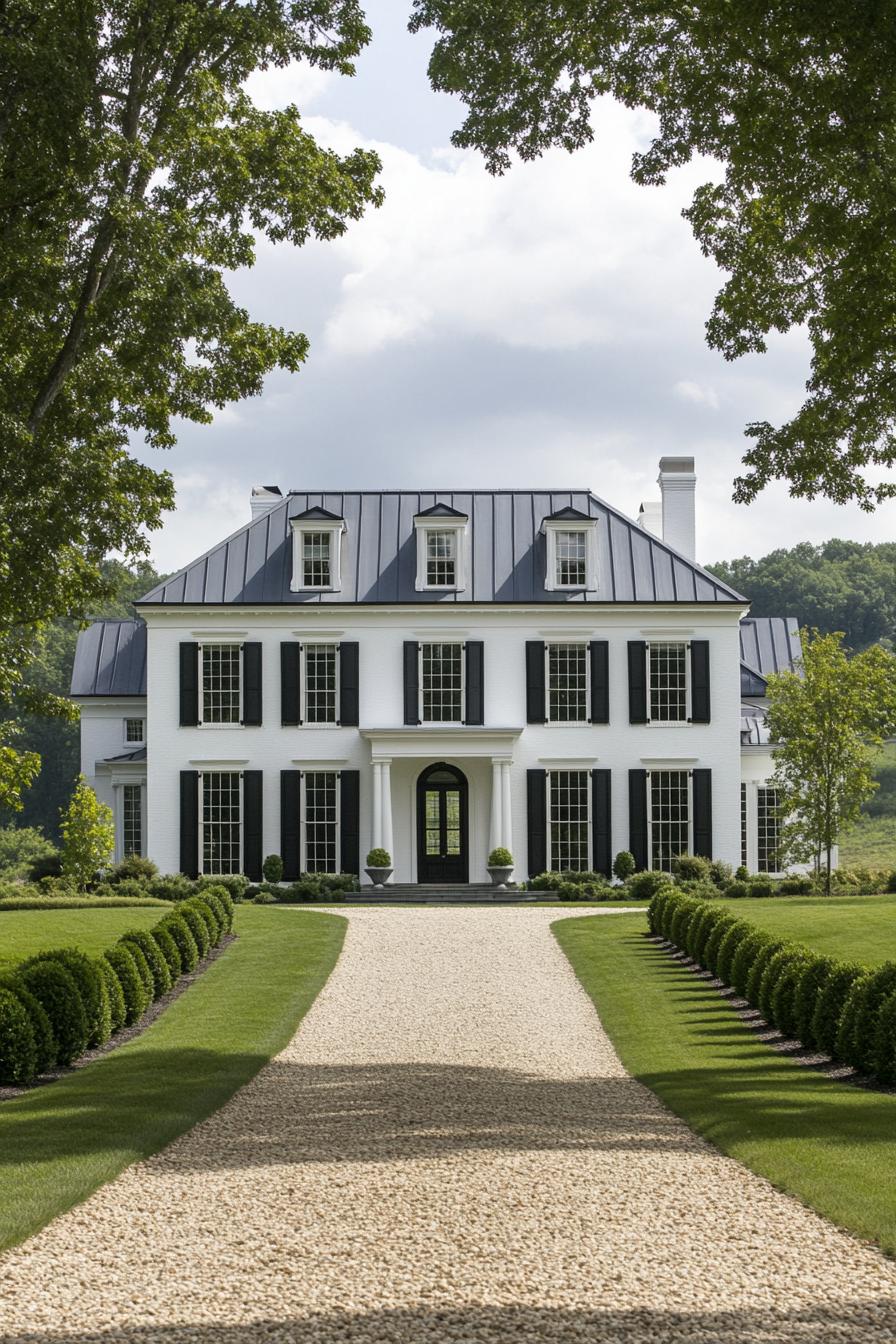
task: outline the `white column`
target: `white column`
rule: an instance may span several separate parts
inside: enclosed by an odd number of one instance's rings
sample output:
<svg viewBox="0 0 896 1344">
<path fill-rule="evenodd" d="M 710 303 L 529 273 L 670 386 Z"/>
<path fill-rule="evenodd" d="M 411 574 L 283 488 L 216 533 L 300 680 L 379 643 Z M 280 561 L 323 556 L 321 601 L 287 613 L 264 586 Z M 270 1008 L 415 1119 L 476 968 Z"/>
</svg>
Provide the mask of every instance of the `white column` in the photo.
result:
<svg viewBox="0 0 896 1344">
<path fill-rule="evenodd" d="M 501 844 L 513 854 L 512 817 L 511 794 L 511 763 L 508 759 L 501 763 L 502 825 L 502 837 Z"/>
<path fill-rule="evenodd" d="M 372 848 L 378 848 L 383 846 L 382 832 L 383 810 L 382 783 L 382 773 L 380 761 L 374 761 L 372 765 L 373 773 L 373 807 Z"/>
<path fill-rule="evenodd" d="M 391 793 L 391 760 L 387 759 L 380 763 L 381 792 L 382 804 L 382 847 L 388 851 L 394 865 L 395 858 L 393 846 L 392 798 Z"/>
<path fill-rule="evenodd" d="M 503 843 L 502 838 L 503 827 L 502 818 L 502 789 L 501 772 L 502 764 L 500 760 L 492 759 L 492 785 L 491 800 L 489 852 Z"/>
</svg>

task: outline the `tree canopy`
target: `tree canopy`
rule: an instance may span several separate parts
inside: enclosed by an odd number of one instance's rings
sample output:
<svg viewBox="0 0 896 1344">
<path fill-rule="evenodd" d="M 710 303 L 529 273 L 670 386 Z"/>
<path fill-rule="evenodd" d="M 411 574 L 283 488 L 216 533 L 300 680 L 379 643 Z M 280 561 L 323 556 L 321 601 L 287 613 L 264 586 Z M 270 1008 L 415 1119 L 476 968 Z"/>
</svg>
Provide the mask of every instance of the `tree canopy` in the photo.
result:
<svg viewBox="0 0 896 1344">
<path fill-rule="evenodd" d="M 454 144 L 480 149 L 492 172 L 504 172 L 516 155 L 530 160 L 554 145 L 573 151 L 591 140 L 590 105 L 601 94 L 657 114 L 657 129 L 649 149 L 634 156 L 632 177 L 649 186 L 698 155 L 722 164 L 725 180 L 701 185 L 685 213 L 703 251 L 728 275 L 707 324 L 708 342 L 728 359 L 765 350 L 768 333 L 806 326 L 813 355 L 805 402 L 791 419 L 777 426 L 762 420 L 747 425 L 746 471 L 735 483 L 735 499 L 749 503 L 771 479 L 787 480 L 794 495 L 858 501 L 867 509 L 896 493 L 896 484 L 881 470 L 896 464 L 896 236 L 893 225 L 896 148 L 896 11 L 871 0 L 741 0 L 699 0 L 683 6 L 626 0 L 587 5 L 573 0 L 414 0 L 412 29 L 433 26 L 439 33 L 429 67 L 433 87 L 462 96 L 468 111 Z"/>
</svg>

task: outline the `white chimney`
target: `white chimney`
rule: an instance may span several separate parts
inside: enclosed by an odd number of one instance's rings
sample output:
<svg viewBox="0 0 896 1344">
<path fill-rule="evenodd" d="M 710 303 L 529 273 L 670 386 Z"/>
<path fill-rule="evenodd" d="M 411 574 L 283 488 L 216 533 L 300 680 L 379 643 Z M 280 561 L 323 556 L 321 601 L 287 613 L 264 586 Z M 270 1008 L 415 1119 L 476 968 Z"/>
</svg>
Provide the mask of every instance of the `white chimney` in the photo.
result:
<svg viewBox="0 0 896 1344">
<path fill-rule="evenodd" d="M 648 532 L 661 540 L 663 535 L 662 522 L 662 507 L 659 500 L 641 503 L 637 520 L 638 526 L 643 530 Z"/>
<path fill-rule="evenodd" d="M 282 493 L 279 487 L 275 485 L 267 486 L 253 486 L 250 492 L 250 502 L 251 516 L 253 520 L 267 512 L 282 501 Z"/>
<path fill-rule="evenodd" d="M 664 457 L 660 459 L 658 483 L 661 491 L 662 531 L 663 540 L 691 560 L 695 560 L 695 494 L 696 478 L 693 457 Z"/>
</svg>

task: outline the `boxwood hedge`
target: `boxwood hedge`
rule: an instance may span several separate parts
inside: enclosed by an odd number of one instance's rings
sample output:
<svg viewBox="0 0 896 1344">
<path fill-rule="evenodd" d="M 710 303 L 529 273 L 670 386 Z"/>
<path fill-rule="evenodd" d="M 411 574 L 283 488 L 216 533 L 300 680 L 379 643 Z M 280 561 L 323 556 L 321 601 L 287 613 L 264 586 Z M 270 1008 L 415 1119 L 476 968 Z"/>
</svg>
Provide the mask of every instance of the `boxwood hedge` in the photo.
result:
<svg viewBox="0 0 896 1344">
<path fill-rule="evenodd" d="M 104 979 L 94 959 L 79 949 L 68 947 L 38 953 L 22 965 L 27 966 L 36 962 L 49 961 L 63 965 L 73 977 L 77 985 L 87 1018 L 87 1046 L 94 1046 L 104 1043 L 111 1034 L 111 1011 Z"/>
<path fill-rule="evenodd" d="M 794 1009 L 795 1037 L 811 1048 L 818 1045 L 813 1028 L 814 1013 L 819 996 L 837 964 L 833 958 L 820 956 L 813 956 L 808 958 L 802 967 L 794 990 Z"/>
<path fill-rule="evenodd" d="M 172 988 L 172 978 L 159 946 L 149 930 L 136 929 L 127 931 L 120 937 L 119 941 L 139 950 L 150 973 L 150 992 L 155 1000 Z"/>
<path fill-rule="evenodd" d="M 0 1083 L 18 1086 L 32 1081 L 37 1071 L 37 1050 L 34 1033 L 28 1012 L 19 997 L 7 988 L 0 987 Z"/>
<path fill-rule="evenodd" d="M 182 902 L 177 905 L 176 910 L 181 919 L 185 921 L 193 938 L 198 954 L 198 959 L 203 959 L 207 954 L 211 945 L 211 938 L 207 922 L 193 905 L 189 902 Z"/>
<path fill-rule="evenodd" d="M 189 973 L 196 968 L 199 958 L 199 950 L 189 924 L 180 912 L 180 907 L 176 907 L 171 913 L 163 918 L 155 928 L 168 933 L 175 943 L 180 957 L 182 974 Z"/>
<path fill-rule="evenodd" d="M 139 971 L 134 954 L 135 948 L 119 942 L 104 954 L 119 981 L 123 995 L 125 1007 L 125 1025 L 130 1026 L 137 1022 L 146 1010 L 151 1000 L 151 992 L 147 990 Z"/>
<path fill-rule="evenodd" d="M 169 929 L 160 924 L 158 924 L 148 931 L 156 944 L 167 965 L 172 984 L 178 979 L 182 972 L 181 956 L 176 943 Z"/>
<path fill-rule="evenodd" d="M 750 936 L 753 927 L 743 920 L 737 920 L 729 925 L 716 953 L 716 975 L 727 985 L 731 985 L 731 968 L 737 949 L 742 941 Z"/>
<path fill-rule="evenodd" d="M 88 1020 L 78 985 L 70 971 L 60 961 L 37 960 L 18 966 L 16 976 L 38 1000 L 49 1018 L 57 1049 L 57 1063 L 67 1065 L 86 1050 L 88 1038 Z"/>
</svg>

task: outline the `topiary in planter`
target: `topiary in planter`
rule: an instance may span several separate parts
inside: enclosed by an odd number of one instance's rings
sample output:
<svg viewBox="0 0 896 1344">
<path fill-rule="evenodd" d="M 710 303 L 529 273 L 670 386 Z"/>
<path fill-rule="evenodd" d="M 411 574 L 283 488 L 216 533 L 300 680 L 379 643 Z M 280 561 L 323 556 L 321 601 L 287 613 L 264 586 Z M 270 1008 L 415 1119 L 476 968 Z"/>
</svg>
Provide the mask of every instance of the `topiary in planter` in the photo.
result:
<svg viewBox="0 0 896 1344">
<path fill-rule="evenodd" d="M 176 908 L 155 927 L 167 931 L 173 939 L 177 947 L 181 963 L 181 974 L 193 972 L 199 960 L 199 950 L 189 924 Z"/>
<path fill-rule="evenodd" d="M 17 971 L 17 977 L 42 1005 L 49 1019 L 56 1045 L 58 1064 L 66 1065 L 83 1053 L 87 1046 L 88 1026 L 86 1013 L 77 983 L 66 966 L 54 961 L 40 960 L 20 965 Z"/>
<path fill-rule="evenodd" d="M 769 962 L 786 944 L 787 940 L 773 938 L 758 948 L 751 967 L 747 977 L 745 998 L 754 1008 L 759 1008 L 760 993 L 762 981 Z"/>
<path fill-rule="evenodd" d="M 119 943 L 110 948 L 104 955 L 119 981 L 123 994 L 125 1006 L 125 1025 L 132 1025 L 137 1022 L 149 1006 L 151 998 L 140 975 L 132 947 Z"/>
<path fill-rule="evenodd" d="M 203 959 L 207 954 L 211 945 L 211 938 L 207 922 L 193 906 L 186 902 L 182 902 L 175 907 L 178 914 L 187 924 L 192 935 L 199 955 L 199 959 Z"/>
<path fill-rule="evenodd" d="M 740 998 L 746 998 L 747 985 L 754 961 L 761 947 L 771 941 L 771 935 L 760 929 L 753 927 L 749 935 L 739 943 L 732 959 L 730 970 L 730 984 Z"/>
<path fill-rule="evenodd" d="M 738 948 L 743 941 L 750 936 L 753 931 L 753 926 L 744 921 L 736 920 L 728 929 L 724 937 L 720 943 L 716 957 L 716 976 L 726 985 L 731 985 L 732 964 Z"/>
<path fill-rule="evenodd" d="M 105 956 L 100 956 L 97 960 L 97 965 L 104 979 L 109 998 L 110 1008 L 111 1031 L 113 1035 L 121 1029 L 125 1023 L 126 1010 L 123 992 L 118 978 Z"/>
<path fill-rule="evenodd" d="M 55 1064 L 57 1056 L 57 1047 L 49 1018 L 40 1001 L 27 988 L 22 980 L 13 973 L 0 979 L 0 988 L 11 993 L 20 1001 L 28 1016 L 33 1031 L 35 1048 L 35 1076 L 40 1076 Z"/>
<path fill-rule="evenodd" d="M 837 964 L 834 959 L 817 956 L 808 957 L 802 967 L 794 990 L 794 1036 L 811 1049 L 817 1045 L 813 1029 L 813 1018 L 820 993 Z"/>
<path fill-rule="evenodd" d="M 867 974 L 867 968 L 856 963 L 838 962 L 824 983 L 818 995 L 812 1019 L 812 1034 L 817 1047 L 831 1056 L 835 1055 L 838 1030 L 845 1003 L 856 981 Z"/>
<path fill-rule="evenodd" d="M 896 964 L 887 963 L 855 982 L 845 1004 L 838 1029 L 836 1044 L 837 1058 L 866 1073 L 873 1072 L 877 1021 L 882 1003 L 896 990 Z"/>
<path fill-rule="evenodd" d="M 805 950 L 801 950 L 786 961 L 781 968 L 771 994 L 770 1005 L 771 1019 L 780 1032 L 789 1039 L 799 1039 L 798 1032 L 796 1008 L 796 996 L 798 987 L 805 969 L 813 958 Z"/>
<path fill-rule="evenodd" d="M 779 1026 L 774 1016 L 773 999 L 774 993 L 779 980 L 785 969 L 796 959 L 801 959 L 804 955 L 803 949 L 795 943 L 787 941 L 768 959 L 759 986 L 757 1006 L 763 1018 L 772 1025 Z"/>
<path fill-rule="evenodd" d="M 37 1051 L 34 1033 L 28 1012 L 19 998 L 8 989 L 0 988 L 0 1083 L 17 1086 L 26 1085 L 37 1075 Z"/>
<path fill-rule="evenodd" d="M 181 975 L 181 959 L 177 944 L 172 936 L 170 930 L 161 924 L 157 924 L 149 932 L 160 951 L 167 965 L 172 986 Z"/>
<path fill-rule="evenodd" d="M 150 972 L 150 991 L 154 999 L 158 999 L 171 988 L 172 980 L 167 964 L 156 941 L 149 930 L 137 930 L 125 931 L 119 941 L 139 950 Z"/>
<path fill-rule="evenodd" d="M 873 1052 L 873 1072 L 882 1083 L 889 1084 L 896 1083 L 896 990 L 881 1003 L 876 1025 Z"/>
<path fill-rule="evenodd" d="M 111 1033 L 111 1012 L 104 979 L 94 959 L 77 948 L 64 948 L 39 953 L 27 961 L 24 966 L 41 961 L 52 961 L 65 966 L 75 980 L 87 1018 L 87 1046 L 96 1046 L 108 1040 Z"/>
</svg>

